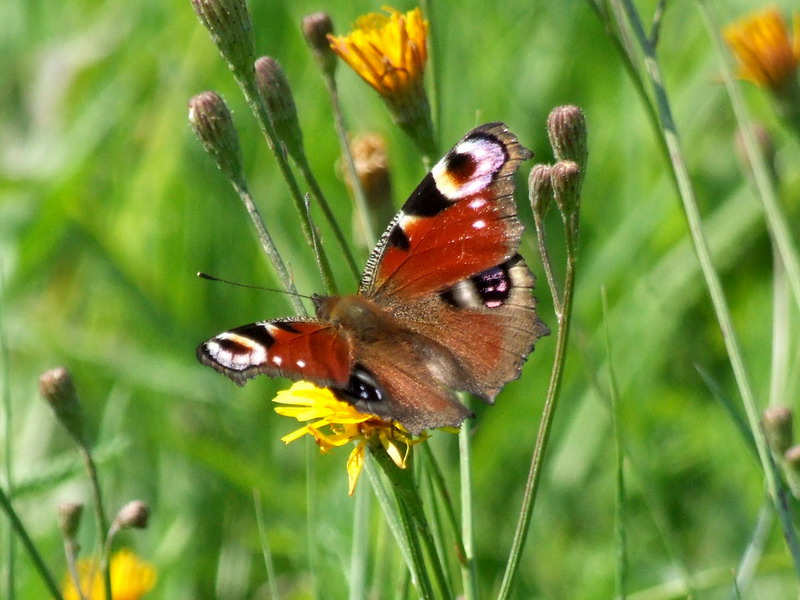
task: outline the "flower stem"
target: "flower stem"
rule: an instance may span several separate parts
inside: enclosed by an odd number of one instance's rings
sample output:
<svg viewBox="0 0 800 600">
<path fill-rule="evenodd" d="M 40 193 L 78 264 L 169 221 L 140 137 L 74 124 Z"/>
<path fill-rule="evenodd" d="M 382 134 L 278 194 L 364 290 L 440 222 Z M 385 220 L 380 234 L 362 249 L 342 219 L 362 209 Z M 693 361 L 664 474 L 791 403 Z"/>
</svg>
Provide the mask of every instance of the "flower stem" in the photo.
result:
<svg viewBox="0 0 800 600">
<path fill-rule="evenodd" d="M 49 592 L 55 600 L 63 600 L 61 593 L 55 580 L 15 511 L 8 497 L 2 487 L 0 487 L 0 506 L 7 515 L 11 524 L 11 528 L 16 534 L 29 554 L 33 562 L 36 569 L 39 573 Z"/>
<path fill-rule="evenodd" d="M 336 239 L 341 248 L 348 266 L 357 282 L 360 278 L 360 272 L 350 248 L 340 226 L 331 209 L 311 169 L 305 156 L 303 156 L 301 161 L 298 161 L 297 166 L 299 168 L 311 191 L 311 195 L 315 198 L 331 228 Z"/>
<path fill-rule="evenodd" d="M 478 600 L 479 594 L 477 576 L 477 568 L 475 554 L 472 486 L 471 453 L 471 437 L 472 433 L 467 423 L 463 423 L 459 435 L 459 458 L 461 481 L 462 531 L 463 547 L 463 559 L 461 563 L 462 584 L 463 584 L 465 600 Z"/>
<path fill-rule="evenodd" d="M 744 364 L 739 344 L 719 277 L 711 259 L 690 177 L 685 165 L 677 131 L 672 115 L 655 50 L 649 42 L 636 9 L 630 0 L 621 0 L 636 38 L 644 53 L 644 63 L 655 97 L 661 124 L 661 133 L 670 151 L 671 166 L 679 185 L 680 195 L 692 240 L 719 324 L 732 368 L 740 393 L 751 431 L 755 440 L 767 487 L 775 505 L 795 570 L 800 575 L 800 548 L 786 501 L 786 493 L 780 481 L 760 425 L 760 419 L 752 386 Z M 704 7 L 702 2 L 698 2 L 702 12 Z"/>
<path fill-rule="evenodd" d="M 339 97 L 338 89 L 334 75 L 325 73 L 324 79 L 332 107 L 336 133 L 339 140 L 341 151 L 352 187 L 356 209 L 368 246 L 377 242 L 379 233 L 385 224 L 375 223 L 371 216 L 363 187 L 357 173 L 348 138 L 347 130 Z"/>
<path fill-rule="evenodd" d="M 497 598 L 503 600 L 509 598 L 529 529 L 530 522 L 541 478 L 544 455 L 549 438 L 560 390 L 563 372 L 566 360 L 566 350 L 570 327 L 575 277 L 575 255 L 573 251 L 568 250 L 563 296 L 560 303 L 561 310 L 557 312 L 557 334 L 555 354 L 548 389 L 526 484 L 519 518 L 506 568 Z M 544 230 L 537 229 L 537 236 Z M 571 245 L 567 248 L 575 248 Z"/>
<path fill-rule="evenodd" d="M 310 217 L 305 205 L 305 201 L 293 172 L 289 165 L 288 159 L 278 139 L 263 100 L 258 90 L 253 73 L 246 75 L 234 72 L 234 76 L 260 126 L 269 146 L 273 153 L 281 173 L 289 188 L 291 197 L 293 201 L 300 220 L 301 228 L 308 244 L 313 250 L 326 295 L 337 294 L 337 289 L 324 247 L 316 242 Z"/>
<path fill-rule="evenodd" d="M 4 262 L 0 258 L 0 373 L 2 377 L 2 397 L 4 424 L 4 445 L 6 482 L 9 496 L 14 497 L 13 448 L 11 431 L 12 413 L 10 378 L 10 362 L 7 335 L 5 327 L 5 293 Z M 9 532 L 7 543 L 6 578 L 7 599 L 12 600 L 16 597 L 15 588 L 16 541 L 13 532 Z"/>
<path fill-rule="evenodd" d="M 253 201 L 248 188 L 246 182 L 233 180 L 232 184 L 245 207 L 256 229 L 261 245 L 277 274 L 283 288 L 288 294 L 289 299 L 296 313 L 305 316 L 307 312 L 299 296 L 293 280 L 261 216 L 260 212 Z"/>
<path fill-rule="evenodd" d="M 109 564 L 110 544 L 106 542 L 109 529 L 108 520 L 104 509 L 101 490 L 95 463 L 88 447 L 83 441 L 78 441 L 79 451 L 84 461 L 91 485 L 99 546 L 101 553 L 100 566 L 106 598 L 113 598 Z"/>
</svg>

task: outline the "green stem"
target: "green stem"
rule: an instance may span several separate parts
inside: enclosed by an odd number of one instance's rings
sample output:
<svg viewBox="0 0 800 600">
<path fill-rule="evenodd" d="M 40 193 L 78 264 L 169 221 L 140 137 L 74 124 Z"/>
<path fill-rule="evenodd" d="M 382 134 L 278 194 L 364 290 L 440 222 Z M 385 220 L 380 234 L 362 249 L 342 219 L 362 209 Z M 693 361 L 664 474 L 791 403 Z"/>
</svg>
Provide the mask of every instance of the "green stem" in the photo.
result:
<svg viewBox="0 0 800 600">
<path fill-rule="evenodd" d="M 619 389 L 613 367 L 610 332 L 608 326 L 608 310 L 606 290 L 602 288 L 602 302 L 609 383 L 609 391 L 615 451 L 616 475 L 615 498 L 615 519 L 616 523 L 615 532 L 616 558 L 615 581 L 616 593 L 615 597 L 619 600 L 625 600 L 627 584 L 627 557 L 626 518 L 625 501 L 624 454 L 621 427 L 622 418 L 620 404 Z"/>
<path fill-rule="evenodd" d="M 560 390 L 563 372 L 566 360 L 566 351 L 572 312 L 575 275 L 575 254 L 568 252 L 563 296 L 561 303 L 562 310 L 557 314 L 558 328 L 555 353 L 548 389 L 526 484 L 519 518 L 512 543 L 510 554 L 497 599 L 502 600 L 509 599 L 513 582 L 518 570 L 521 557 L 529 529 L 532 514 L 541 478 L 544 456 L 551 430 Z"/>
<path fill-rule="evenodd" d="M 433 453 L 428 443 L 420 445 L 425 457 L 427 464 L 427 470 L 431 477 L 432 484 L 445 508 L 445 514 L 452 531 L 453 536 L 455 537 L 456 549 L 460 559 L 466 555 L 460 529 L 452 499 L 446 485 L 443 474 Z"/>
<path fill-rule="evenodd" d="M 378 239 L 378 234 L 386 224 L 375 223 L 371 216 L 365 193 L 357 173 L 349 142 L 347 130 L 339 98 L 338 89 L 334 75 L 325 74 L 324 78 L 332 106 L 335 128 L 353 192 L 356 211 L 368 245 L 374 244 Z"/>
<path fill-rule="evenodd" d="M 658 61 L 653 48 L 649 43 L 636 9 L 630 0 L 622 0 L 629 20 L 639 43 L 645 54 L 645 65 L 654 93 L 662 127 L 662 134 L 669 149 L 672 168 L 679 185 L 680 195 L 692 240 L 715 311 L 752 433 L 755 439 L 768 490 L 773 499 L 796 572 L 800 575 L 800 547 L 786 503 L 785 492 L 781 485 L 763 433 L 752 387 L 746 370 L 726 299 L 717 273 L 711 259 L 690 177 L 685 165 L 677 131 L 666 94 Z"/>
<path fill-rule="evenodd" d="M 337 220 L 332 211 L 304 155 L 303 160 L 298 162 L 297 165 L 310 188 L 312 197 L 315 198 L 331 228 L 344 256 L 350 270 L 356 280 L 359 281 L 360 277 L 360 272 L 352 253 Z"/>
<path fill-rule="evenodd" d="M 377 451 L 370 449 L 365 461 L 365 465 L 367 473 L 391 530 L 394 536 L 407 567 L 407 571 L 420 597 L 427 600 L 434 598 L 432 586 L 426 570 L 415 527 L 410 517 L 397 498 L 393 501 L 385 487 L 375 466 L 377 464 L 388 474 L 381 459 L 382 449 Z M 384 455 L 383 460 L 392 461 Z"/>
<path fill-rule="evenodd" d="M 353 536 L 349 580 L 349 600 L 361 600 L 367 596 L 366 587 L 368 555 L 369 518 L 370 512 L 370 497 L 364 489 L 357 488 L 355 492 L 355 507 L 353 515 Z"/>
<path fill-rule="evenodd" d="M 280 597 L 278 592 L 274 564 L 267 536 L 266 526 L 264 519 L 263 510 L 260 493 L 254 487 L 253 492 L 254 507 L 260 543 L 266 571 L 271 600 L 276 600 Z"/>
<path fill-rule="evenodd" d="M 84 461 L 92 489 L 93 501 L 99 546 L 101 552 L 100 565 L 106 598 L 113 599 L 109 562 L 110 546 L 108 542 L 109 526 L 107 517 L 104 509 L 101 490 L 96 466 L 88 446 L 82 440 L 78 440 L 79 451 Z"/>
<path fill-rule="evenodd" d="M 477 567 L 475 553 L 471 462 L 471 432 L 467 423 L 463 423 L 459 435 L 459 454 L 460 462 L 462 521 L 463 557 L 461 564 L 462 581 L 465 600 L 477 600 L 479 596 L 477 577 Z"/>
<path fill-rule="evenodd" d="M 276 272 L 284 289 L 288 294 L 289 299 L 297 314 L 304 316 L 308 314 L 297 292 L 294 282 L 263 220 L 259 211 L 253 201 L 245 181 L 237 181 L 233 180 L 232 184 L 244 205 L 256 229 L 261 245 Z"/>
<path fill-rule="evenodd" d="M 283 150 L 273 126 L 263 100 L 259 92 L 252 72 L 246 75 L 234 73 L 234 76 L 258 122 L 269 146 L 272 151 L 282 175 L 289 188 L 292 199 L 299 217 L 302 231 L 308 244 L 313 250 L 326 294 L 336 294 L 337 290 L 328 259 L 323 247 L 316 242 L 312 224 L 305 203 L 304 197 L 289 164 L 286 154 Z"/>
<path fill-rule="evenodd" d="M 8 517 L 11 524 L 11 528 L 16 534 L 29 554 L 35 566 L 51 595 L 56 600 L 63 600 L 61 593 L 56 582 L 16 513 L 9 499 L 4 490 L 0 486 L 0 505 Z"/>
<path fill-rule="evenodd" d="M 2 399 L 4 416 L 5 462 L 6 481 L 8 488 L 9 497 L 14 497 L 13 449 L 11 430 L 12 416 L 12 410 L 10 380 L 10 361 L 7 334 L 5 327 L 5 290 L 4 263 L 0 258 L 0 352 L 0 372 L 2 376 Z M 10 531 L 7 542 L 8 554 L 6 564 L 6 579 L 7 599 L 12 600 L 16 597 L 15 582 L 16 543 L 14 534 Z"/>
</svg>

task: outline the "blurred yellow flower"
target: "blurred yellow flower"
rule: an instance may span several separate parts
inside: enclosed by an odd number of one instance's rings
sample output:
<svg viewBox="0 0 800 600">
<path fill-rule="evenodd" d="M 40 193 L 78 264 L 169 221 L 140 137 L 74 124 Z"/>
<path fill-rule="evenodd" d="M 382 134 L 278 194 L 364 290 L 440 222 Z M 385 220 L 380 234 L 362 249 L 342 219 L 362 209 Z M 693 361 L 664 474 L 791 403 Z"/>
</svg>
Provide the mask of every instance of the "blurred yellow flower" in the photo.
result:
<svg viewBox="0 0 800 600">
<path fill-rule="evenodd" d="M 793 40 L 790 39 L 788 28 L 777 8 L 771 7 L 747 16 L 739 21 L 728 26 L 723 31 L 723 35 L 738 61 L 740 76 L 758 85 L 767 87 L 775 93 L 781 93 L 788 87 L 794 84 L 800 59 L 800 15 L 795 14 Z"/>
<path fill-rule="evenodd" d="M 154 587 L 157 576 L 155 568 L 150 564 L 141 560 L 129 549 L 122 549 L 111 558 L 110 567 L 110 572 L 113 594 L 113 600 L 138 600 Z M 77 568 L 80 587 L 86 600 L 106 600 L 102 574 L 97 559 L 83 559 L 78 561 Z M 71 577 L 67 576 L 63 586 L 63 594 L 64 600 L 80 600 L 81 596 L 76 589 Z"/>
<path fill-rule="evenodd" d="M 356 444 L 347 461 L 347 468 L 349 483 L 349 495 L 353 494 L 364 463 L 365 451 L 369 443 L 380 443 L 398 468 L 404 469 L 412 446 L 427 439 L 427 434 L 415 439 L 399 424 L 387 421 L 373 415 L 359 413 L 349 403 L 338 400 L 329 389 L 317 387 L 310 383 L 301 381 L 294 384 L 290 389 L 279 392 L 273 401 L 287 406 L 276 407 L 275 411 L 281 415 L 294 418 L 299 421 L 313 421 L 283 437 L 282 441 L 287 444 L 307 434 L 312 436 L 323 453 L 352 442 Z"/>
<path fill-rule="evenodd" d="M 353 33 L 343 37 L 328 35 L 332 50 L 384 97 L 401 96 L 417 92 L 421 86 L 427 58 L 427 38 L 428 24 L 418 7 L 404 14 L 388 7 L 383 7 L 389 16 L 372 12 L 357 19 Z"/>
</svg>

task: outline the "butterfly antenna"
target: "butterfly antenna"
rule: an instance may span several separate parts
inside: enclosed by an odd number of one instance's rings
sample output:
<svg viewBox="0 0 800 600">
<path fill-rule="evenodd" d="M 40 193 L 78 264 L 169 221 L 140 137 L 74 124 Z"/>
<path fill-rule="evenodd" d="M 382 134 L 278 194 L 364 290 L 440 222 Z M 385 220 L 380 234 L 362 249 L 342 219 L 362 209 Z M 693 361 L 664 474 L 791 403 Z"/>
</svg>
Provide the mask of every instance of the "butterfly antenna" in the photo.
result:
<svg viewBox="0 0 800 600">
<path fill-rule="evenodd" d="M 313 300 L 310 296 L 305 295 L 280 289 L 266 287 L 246 284 L 225 279 L 202 272 L 198 272 L 197 276 L 204 279 L 220 282 L 239 287 L 286 294 L 306 299 Z"/>
</svg>

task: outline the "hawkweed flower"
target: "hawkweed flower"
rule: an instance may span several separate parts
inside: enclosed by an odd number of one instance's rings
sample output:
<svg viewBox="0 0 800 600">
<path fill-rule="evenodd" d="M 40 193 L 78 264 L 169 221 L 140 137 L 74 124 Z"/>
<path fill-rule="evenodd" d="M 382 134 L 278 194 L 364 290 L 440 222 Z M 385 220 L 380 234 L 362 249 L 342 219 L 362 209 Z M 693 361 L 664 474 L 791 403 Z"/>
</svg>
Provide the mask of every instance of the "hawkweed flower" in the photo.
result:
<svg viewBox="0 0 800 600">
<path fill-rule="evenodd" d="M 294 384 L 290 389 L 279 392 L 273 401 L 287 406 L 276 407 L 275 411 L 281 415 L 294 418 L 299 421 L 309 423 L 281 438 L 284 443 L 288 444 L 306 435 L 311 435 L 323 454 L 335 448 L 356 443 L 347 461 L 347 469 L 349 484 L 349 495 L 353 494 L 364 463 L 366 448 L 371 445 L 380 445 L 398 468 L 405 470 L 412 446 L 425 440 L 427 436 L 414 438 L 401 425 L 384 420 L 374 415 L 359 413 L 348 403 L 337 399 L 329 389 L 318 387 L 310 383 L 301 381 Z"/>
<path fill-rule="evenodd" d="M 414 141 L 423 153 L 430 156 L 435 150 L 429 103 L 424 86 L 424 73 L 427 61 L 427 42 L 428 24 L 418 7 L 404 14 L 386 6 L 387 15 L 375 13 L 364 15 L 357 20 L 351 33 L 343 37 L 328 35 L 332 50 L 339 56 L 363 79 L 379 93 L 396 122 Z"/>
<path fill-rule="evenodd" d="M 110 567 L 113 590 L 113 600 L 139 600 L 154 587 L 157 577 L 156 569 L 150 564 L 138 558 L 131 550 L 122 549 L 112 557 Z M 107 600 L 98 562 L 93 558 L 79 560 L 77 564 L 78 582 L 82 595 L 76 588 L 71 578 L 66 578 L 63 587 L 63 594 L 64 600 L 81 600 L 81 596 L 87 600 Z"/>
<path fill-rule="evenodd" d="M 70 502 L 61 502 L 58 507 L 58 516 L 59 526 L 65 539 L 70 540 L 74 538 L 80 524 L 84 506 L 82 503 Z"/>
<path fill-rule="evenodd" d="M 796 128 L 800 129 L 800 82 L 798 82 L 798 68 L 800 64 L 800 13 L 795 13 L 793 19 L 793 35 L 790 37 L 787 25 L 777 8 L 771 7 L 751 14 L 723 29 L 723 36 L 737 59 L 739 70 L 739 74 L 742 78 L 767 89 L 772 93 L 778 113 Z"/>
<path fill-rule="evenodd" d="M 740 76 L 760 86 L 766 87 L 778 95 L 789 85 L 796 82 L 797 69 L 800 62 L 800 15 L 794 15 L 794 40 L 790 39 L 786 23 L 776 8 L 772 7 L 751 14 L 724 28 L 723 35 L 738 61 Z"/>
</svg>

